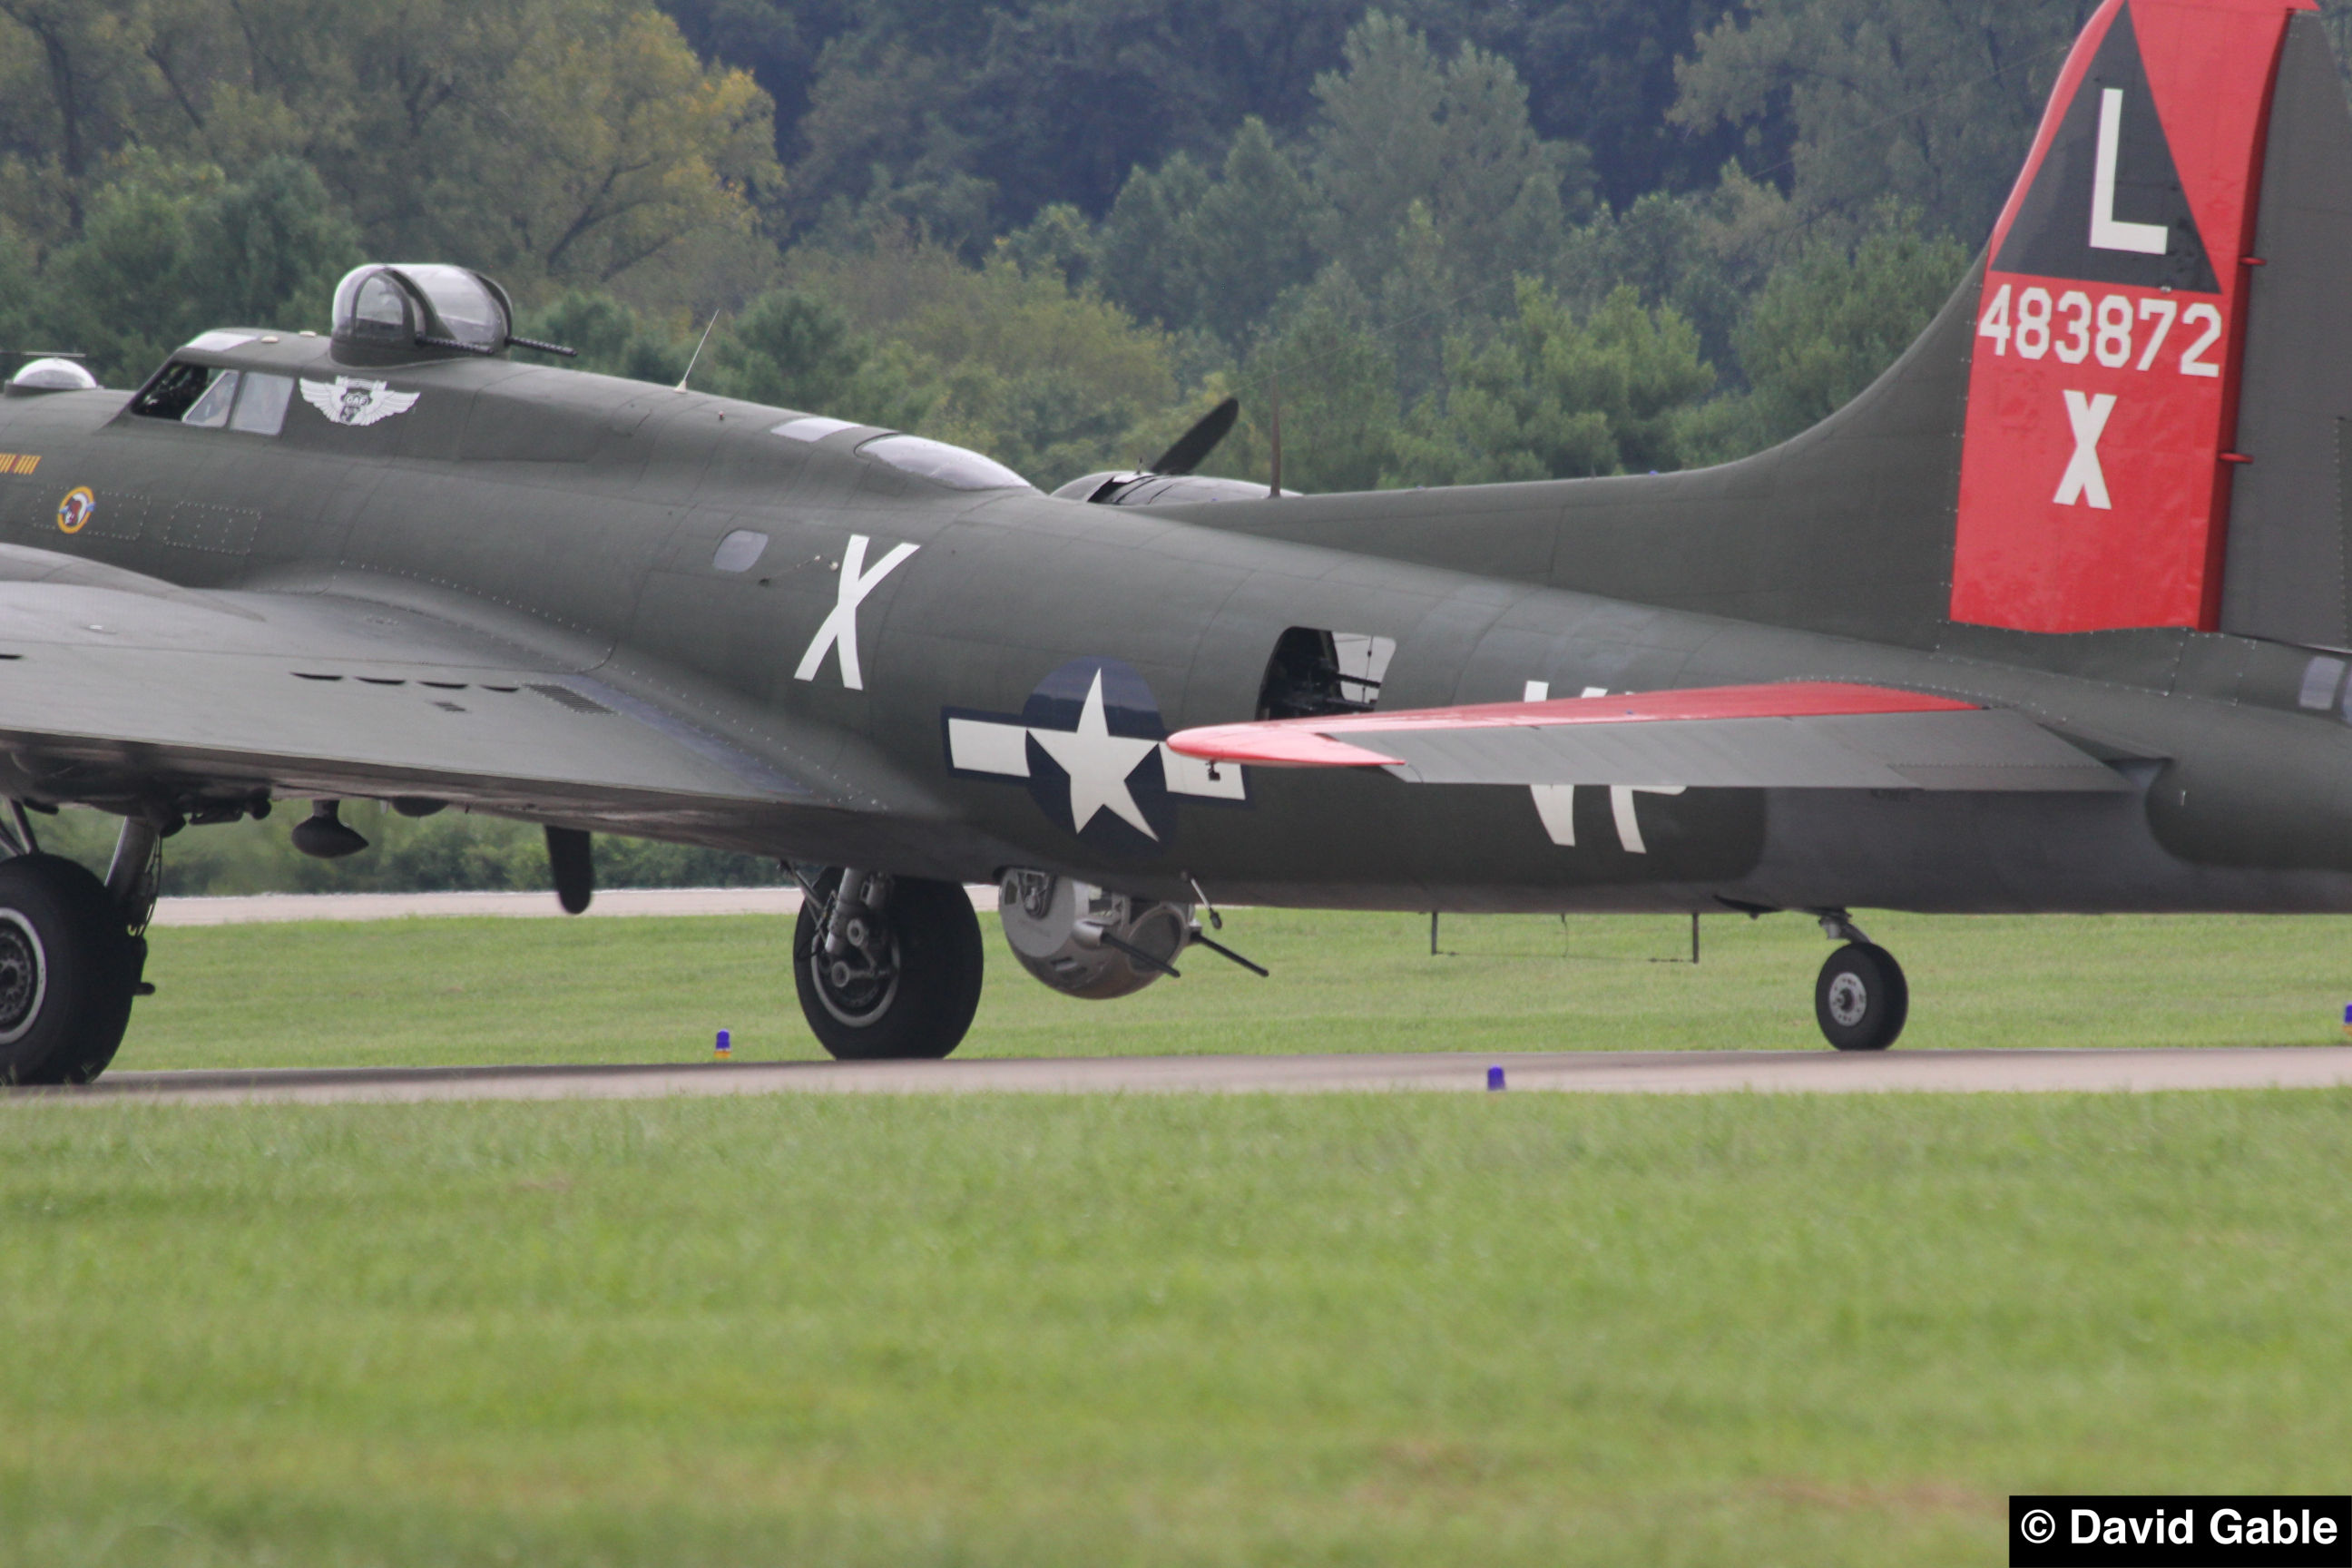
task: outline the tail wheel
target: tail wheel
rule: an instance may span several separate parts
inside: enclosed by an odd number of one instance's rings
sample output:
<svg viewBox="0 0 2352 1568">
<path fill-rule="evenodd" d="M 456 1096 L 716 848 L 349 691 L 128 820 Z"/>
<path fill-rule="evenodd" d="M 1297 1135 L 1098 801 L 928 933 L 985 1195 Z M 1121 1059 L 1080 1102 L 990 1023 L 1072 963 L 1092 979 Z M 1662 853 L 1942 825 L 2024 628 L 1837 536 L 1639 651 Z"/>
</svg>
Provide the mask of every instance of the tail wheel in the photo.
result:
<svg viewBox="0 0 2352 1568">
<path fill-rule="evenodd" d="M 1843 1051 L 1885 1050 L 1899 1037 L 1907 1017 L 1907 983 L 1896 960 L 1883 948 L 1865 942 L 1849 942 L 1832 953 L 1821 971 L 1816 985 L 1816 1014 L 1821 1029 L 1831 1045 Z"/>
<path fill-rule="evenodd" d="M 793 971 L 803 1015 L 819 1041 L 836 1059 L 942 1059 L 959 1046 L 978 1007 L 983 967 L 980 927 L 968 895 L 959 883 L 888 879 L 887 893 L 877 895 L 871 876 L 829 869 L 814 883 L 817 896 L 804 900 L 795 926 Z M 850 885 L 852 897 L 845 903 L 844 884 Z"/>
<path fill-rule="evenodd" d="M 28 855 L 0 861 L 0 1082 L 21 1084 L 84 1083 L 95 1079 L 113 1058 L 125 1032 L 144 956 L 144 942 L 131 936 L 102 883 L 78 864 L 50 855 Z"/>
</svg>

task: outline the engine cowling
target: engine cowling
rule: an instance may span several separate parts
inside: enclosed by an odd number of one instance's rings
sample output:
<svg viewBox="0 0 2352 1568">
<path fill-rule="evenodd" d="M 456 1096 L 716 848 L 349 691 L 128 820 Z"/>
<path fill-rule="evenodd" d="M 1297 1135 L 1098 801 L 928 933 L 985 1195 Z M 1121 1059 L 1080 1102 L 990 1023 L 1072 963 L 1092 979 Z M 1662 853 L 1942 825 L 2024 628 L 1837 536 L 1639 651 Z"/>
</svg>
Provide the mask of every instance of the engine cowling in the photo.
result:
<svg viewBox="0 0 2352 1568">
<path fill-rule="evenodd" d="M 1139 899 L 1046 872 L 1020 869 L 1006 872 L 1000 888 L 1000 921 L 1016 958 L 1028 972 L 1055 991 L 1083 999 L 1106 1000 L 1132 994 L 1159 978 L 1192 939 L 1191 906 Z"/>
</svg>

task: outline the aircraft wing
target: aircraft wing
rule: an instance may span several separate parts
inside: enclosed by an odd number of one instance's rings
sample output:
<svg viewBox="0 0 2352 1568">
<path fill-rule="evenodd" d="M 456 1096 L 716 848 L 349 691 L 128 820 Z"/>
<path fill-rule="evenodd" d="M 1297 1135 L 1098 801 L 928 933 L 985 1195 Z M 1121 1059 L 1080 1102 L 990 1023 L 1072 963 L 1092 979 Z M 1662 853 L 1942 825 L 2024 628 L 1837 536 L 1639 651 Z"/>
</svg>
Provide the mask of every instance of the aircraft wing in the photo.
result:
<svg viewBox="0 0 2352 1568">
<path fill-rule="evenodd" d="M 1888 688 L 1834 682 L 1790 682 L 1195 727 L 1169 737 L 1171 750 L 1205 761 L 1281 767 L 1378 767 L 1412 783 L 1532 785 L 1604 784 L 1730 787 L 2066 792 L 2130 789 L 2122 775 L 2018 712 Z"/>
<path fill-rule="evenodd" d="M 187 590 L 107 567 L 0 584 L 0 752 L 13 776 L 4 793 L 55 801 L 119 802 L 156 797 L 227 804 L 266 791 L 278 796 L 420 796 L 504 813 L 658 833 L 660 825 L 757 820 L 782 809 L 868 805 L 843 786 L 837 742 L 790 733 L 767 715 L 757 736 L 712 716 L 715 706 L 583 672 L 582 664 L 436 615 L 328 594 Z"/>
</svg>

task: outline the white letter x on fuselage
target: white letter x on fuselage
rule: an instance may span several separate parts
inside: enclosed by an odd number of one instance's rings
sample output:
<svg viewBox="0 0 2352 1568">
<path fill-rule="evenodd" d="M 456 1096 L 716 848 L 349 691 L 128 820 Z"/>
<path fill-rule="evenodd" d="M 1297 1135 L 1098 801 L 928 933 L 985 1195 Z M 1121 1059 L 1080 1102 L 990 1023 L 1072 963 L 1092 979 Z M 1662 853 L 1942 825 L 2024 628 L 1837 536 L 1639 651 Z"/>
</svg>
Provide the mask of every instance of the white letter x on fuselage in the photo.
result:
<svg viewBox="0 0 2352 1568">
<path fill-rule="evenodd" d="M 868 573 L 864 567 L 868 537 L 854 533 L 849 539 L 841 564 L 835 606 L 823 622 L 796 669 L 795 679 L 813 680 L 827 652 L 837 646 L 842 683 L 847 689 L 863 690 L 857 640 L 856 612 L 864 598 L 892 571 L 919 550 L 919 546 L 908 542 L 897 545 Z"/>
<path fill-rule="evenodd" d="M 2071 389 L 2063 392 L 2076 447 L 2054 499 L 2055 504 L 2073 505 L 2084 502 L 2097 510 L 2112 510 L 2096 447 L 2118 399 L 2111 393 L 2090 395 Z"/>
</svg>

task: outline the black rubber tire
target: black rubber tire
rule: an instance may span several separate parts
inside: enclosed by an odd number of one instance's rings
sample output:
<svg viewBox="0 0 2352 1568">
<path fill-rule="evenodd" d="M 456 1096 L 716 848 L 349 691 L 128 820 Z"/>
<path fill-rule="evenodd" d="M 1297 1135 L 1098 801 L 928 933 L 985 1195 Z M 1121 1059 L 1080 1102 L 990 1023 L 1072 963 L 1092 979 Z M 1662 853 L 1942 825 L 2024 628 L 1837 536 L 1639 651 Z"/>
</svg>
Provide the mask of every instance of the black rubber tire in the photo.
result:
<svg viewBox="0 0 2352 1568">
<path fill-rule="evenodd" d="M 104 885 L 79 865 L 57 856 L 29 855 L 0 861 L 0 1084 L 45 1085 L 89 1083 L 110 1063 L 124 1035 L 144 958 L 144 943 L 131 937 Z"/>
<path fill-rule="evenodd" d="M 1907 983 L 1900 966 L 1888 952 L 1874 944 L 1854 942 L 1840 947 L 1822 966 L 1816 985 L 1817 1023 L 1830 1044 L 1840 1051 L 1873 1051 L 1887 1049 L 1900 1036 L 1907 1017 Z"/>
<path fill-rule="evenodd" d="M 815 900 L 804 900 L 796 923 L 793 950 L 795 986 L 804 1016 L 821 1044 L 835 1058 L 851 1060 L 938 1059 L 949 1056 L 962 1040 L 978 1008 L 984 963 L 980 927 L 969 897 L 961 884 L 900 878 L 894 882 L 884 918 L 898 948 L 899 969 L 898 987 L 861 1022 L 844 1019 L 828 1005 L 815 962 L 822 933 L 822 910 Z M 817 882 L 820 892 L 830 897 L 841 873 L 828 870 Z"/>
</svg>

